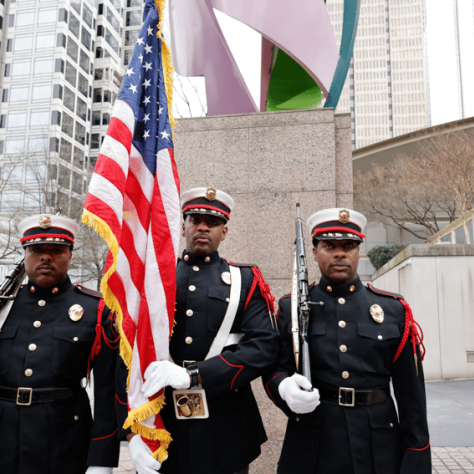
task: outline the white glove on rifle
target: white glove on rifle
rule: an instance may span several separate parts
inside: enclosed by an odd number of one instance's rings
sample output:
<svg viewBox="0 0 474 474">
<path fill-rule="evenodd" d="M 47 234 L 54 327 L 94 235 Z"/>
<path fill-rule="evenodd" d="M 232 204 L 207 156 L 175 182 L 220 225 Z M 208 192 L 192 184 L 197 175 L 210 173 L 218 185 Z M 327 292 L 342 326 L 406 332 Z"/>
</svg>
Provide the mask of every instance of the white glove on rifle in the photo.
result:
<svg viewBox="0 0 474 474">
<path fill-rule="evenodd" d="M 132 462 L 138 474 L 159 474 L 158 471 L 161 467 L 161 463 L 156 460 L 152 455 L 151 449 L 145 444 L 140 435 L 136 435 L 129 441 L 129 451 Z"/>
<path fill-rule="evenodd" d="M 295 373 L 294 375 L 283 380 L 279 385 L 278 389 L 281 397 L 292 411 L 299 414 L 309 413 L 315 410 L 320 403 L 320 398 L 319 391 L 311 386 L 311 384 L 308 379 L 300 374 Z"/>
<path fill-rule="evenodd" d="M 113 468 L 109 467 L 92 466 L 87 469 L 86 474 L 113 474 Z"/>
<path fill-rule="evenodd" d="M 142 390 L 146 397 L 151 397 L 163 388 L 167 386 L 171 386 L 176 389 L 182 389 L 189 388 L 191 384 L 190 377 L 185 369 L 169 361 L 157 361 L 151 363 L 146 370 L 144 375 L 145 381 Z"/>
</svg>

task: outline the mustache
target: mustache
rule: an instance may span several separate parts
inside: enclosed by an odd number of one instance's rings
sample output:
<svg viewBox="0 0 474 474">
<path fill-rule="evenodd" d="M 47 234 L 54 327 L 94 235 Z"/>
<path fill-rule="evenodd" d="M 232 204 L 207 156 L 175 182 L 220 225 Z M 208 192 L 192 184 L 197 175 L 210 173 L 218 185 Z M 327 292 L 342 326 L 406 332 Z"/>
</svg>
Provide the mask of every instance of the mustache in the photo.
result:
<svg viewBox="0 0 474 474">
<path fill-rule="evenodd" d="M 209 236 L 208 235 L 203 233 L 198 233 L 200 234 L 196 234 L 193 238 L 193 240 L 196 240 L 200 238 L 204 238 L 208 240 L 209 241 L 211 240 Z"/>
<path fill-rule="evenodd" d="M 342 266 L 349 267 L 351 266 L 347 263 L 343 261 L 335 261 L 330 264 L 330 267 L 337 266 Z"/>
</svg>

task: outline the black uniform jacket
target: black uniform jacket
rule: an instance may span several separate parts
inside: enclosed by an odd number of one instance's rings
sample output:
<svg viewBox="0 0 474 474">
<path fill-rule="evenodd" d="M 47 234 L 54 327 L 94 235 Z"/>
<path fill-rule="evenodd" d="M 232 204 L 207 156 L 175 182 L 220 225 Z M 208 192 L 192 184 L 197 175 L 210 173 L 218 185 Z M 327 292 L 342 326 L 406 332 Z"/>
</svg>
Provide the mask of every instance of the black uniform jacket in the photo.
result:
<svg viewBox="0 0 474 474">
<path fill-rule="evenodd" d="M 99 324 L 108 340 L 101 335 L 101 350 L 93 360 L 94 386 L 94 422 L 92 418 L 89 399 L 85 390 L 80 388 L 80 380 L 87 376 L 88 361 L 96 334 L 100 293 L 72 285 L 68 277 L 55 287 L 47 289 L 35 287 L 30 283 L 20 290 L 0 334 L 0 386 L 13 388 L 24 387 L 39 388 L 72 386 L 75 394 L 66 400 L 20 406 L 14 402 L 0 399 L 0 437 L 1 443 L 0 472 L 11 474 L 84 474 L 88 465 L 113 467 L 118 465 L 119 446 L 115 408 L 115 388 L 114 384 L 117 355 L 116 344 L 110 343 L 117 338 L 113 333 L 108 308 L 104 310 Z M 80 321 L 72 321 L 67 310 L 76 303 L 85 310 Z"/>
<path fill-rule="evenodd" d="M 311 301 L 324 301 L 324 306 L 313 306 L 310 317 L 309 342 L 312 382 L 314 387 L 351 388 L 358 390 L 379 388 L 389 384 L 391 377 L 398 408 L 398 417 L 393 399 L 389 397 L 382 403 L 349 407 L 339 406 L 338 402 L 323 400 L 313 413 L 302 415 L 293 414 L 279 395 L 278 387 L 283 379 L 295 373 L 296 369 L 291 332 L 291 298 L 285 297 L 279 301 L 279 319 L 281 343 L 278 367 L 263 379 L 270 398 L 289 416 L 286 434 L 278 468 L 278 473 L 359 474 L 431 474 L 431 462 L 426 414 L 425 388 L 420 354 L 418 350 L 418 376 L 415 367 L 411 336 L 397 361 L 393 361 L 403 335 L 405 322 L 404 306 L 395 298 L 386 294 L 378 294 L 364 286 L 358 278 L 345 285 L 335 285 L 324 280 L 310 290 Z M 378 324 L 370 315 L 370 306 L 377 304 L 384 310 L 384 321 Z"/>
<path fill-rule="evenodd" d="M 254 274 L 250 266 L 241 266 L 242 284 L 239 306 L 231 333 L 244 333 L 244 340 L 240 344 L 224 348 L 220 355 L 204 360 L 220 326 L 227 308 L 230 294 L 230 285 L 224 282 L 222 274 L 229 271 L 229 265 L 215 251 L 207 259 L 184 252 L 177 269 L 176 323 L 170 345 L 170 353 L 176 363 L 186 360 L 196 360 L 207 396 L 210 415 L 208 419 L 188 420 L 177 420 L 171 401 L 172 388 L 168 387 L 166 394 L 167 404 L 161 412 L 165 426 L 173 438 L 169 448 L 169 456 L 162 466 L 160 473 L 187 474 L 222 474 L 233 473 L 243 468 L 259 456 L 261 444 L 267 439 L 254 396 L 251 389 L 250 382 L 272 368 L 278 356 L 278 332 L 273 326 L 266 303 L 257 284 L 249 301 L 248 297 L 254 282 Z"/>
</svg>

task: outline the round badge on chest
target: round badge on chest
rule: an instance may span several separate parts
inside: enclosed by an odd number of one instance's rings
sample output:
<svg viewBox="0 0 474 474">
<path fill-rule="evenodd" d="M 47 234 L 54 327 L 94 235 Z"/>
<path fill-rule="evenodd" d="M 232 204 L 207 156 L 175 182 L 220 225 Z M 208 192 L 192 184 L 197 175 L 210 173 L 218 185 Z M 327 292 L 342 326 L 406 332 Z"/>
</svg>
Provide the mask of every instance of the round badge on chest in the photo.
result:
<svg viewBox="0 0 474 474">
<path fill-rule="evenodd" d="M 370 307 L 370 313 L 373 319 L 378 323 L 382 323 L 384 320 L 384 312 L 382 308 L 377 304 L 375 304 Z"/>
<path fill-rule="evenodd" d="M 82 306 L 78 304 L 75 304 L 69 308 L 68 313 L 69 316 L 72 321 L 78 321 L 83 317 L 84 311 L 84 310 Z"/>
<path fill-rule="evenodd" d="M 230 272 L 223 272 L 221 275 L 222 280 L 228 285 L 232 284 L 231 283 L 231 276 Z"/>
</svg>

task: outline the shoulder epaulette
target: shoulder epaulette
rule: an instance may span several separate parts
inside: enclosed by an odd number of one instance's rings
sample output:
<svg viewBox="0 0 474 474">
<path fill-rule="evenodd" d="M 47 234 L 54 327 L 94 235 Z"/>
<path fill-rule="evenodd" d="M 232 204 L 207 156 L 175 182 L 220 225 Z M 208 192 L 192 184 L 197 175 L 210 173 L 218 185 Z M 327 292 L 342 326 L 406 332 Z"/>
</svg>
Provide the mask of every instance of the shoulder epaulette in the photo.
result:
<svg viewBox="0 0 474 474">
<path fill-rule="evenodd" d="M 367 288 L 371 291 L 376 294 L 381 295 L 392 297 L 397 299 L 400 300 L 404 299 L 402 295 L 384 290 L 379 289 L 368 283 Z"/>
<path fill-rule="evenodd" d="M 286 299 L 291 297 L 291 294 L 287 294 L 283 296 L 279 299 L 281 300 Z"/>
<path fill-rule="evenodd" d="M 230 265 L 242 267 L 254 267 L 258 268 L 257 265 L 248 263 L 242 263 L 232 262 L 226 259 L 224 260 Z"/>
<path fill-rule="evenodd" d="M 76 284 L 76 289 L 87 295 L 96 297 L 101 299 L 102 297 L 102 293 L 83 286 L 79 284 Z"/>
</svg>

